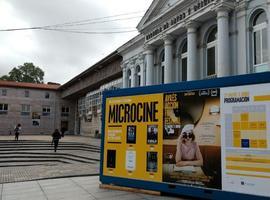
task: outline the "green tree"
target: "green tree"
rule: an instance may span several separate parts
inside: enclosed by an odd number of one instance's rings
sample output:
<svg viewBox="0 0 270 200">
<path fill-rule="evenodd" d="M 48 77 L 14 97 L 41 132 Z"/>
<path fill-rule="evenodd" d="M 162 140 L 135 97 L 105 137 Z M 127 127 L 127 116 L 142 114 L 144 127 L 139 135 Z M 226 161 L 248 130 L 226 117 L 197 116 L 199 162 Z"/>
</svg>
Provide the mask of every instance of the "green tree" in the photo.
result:
<svg viewBox="0 0 270 200">
<path fill-rule="evenodd" d="M 10 71 L 8 75 L 5 75 L 0 78 L 0 80 L 6 80 L 20 82 L 39 83 L 43 83 L 44 71 L 32 63 L 24 63 L 24 64 L 17 67 L 15 67 Z"/>
</svg>

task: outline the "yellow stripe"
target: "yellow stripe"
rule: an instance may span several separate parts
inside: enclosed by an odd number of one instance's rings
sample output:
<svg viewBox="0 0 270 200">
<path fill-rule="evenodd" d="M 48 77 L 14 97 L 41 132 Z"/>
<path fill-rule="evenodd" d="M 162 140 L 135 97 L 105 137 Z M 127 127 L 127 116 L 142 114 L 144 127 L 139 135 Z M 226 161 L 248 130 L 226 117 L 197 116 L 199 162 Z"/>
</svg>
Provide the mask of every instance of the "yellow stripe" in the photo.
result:
<svg viewBox="0 0 270 200">
<path fill-rule="evenodd" d="M 231 161 L 227 161 L 226 165 L 228 166 L 232 166 L 247 167 L 256 167 L 265 168 L 269 168 L 270 170 L 270 164 L 268 163 L 263 163 L 249 162 L 245 162 Z"/>
<path fill-rule="evenodd" d="M 270 164 L 270 159 L 264 159 L 256 158 L 240 157 L 227 157 L 226 160 L 229 161 L 234 161 L 243 162 L 258 163 L 266 163 Z"/>
<path fill-rule="evenodd" d="M 270 101 L 270 95 L 263 95 L 261 96 L 254 96 L 254 101 Z"/>
<path fill-rule="evenodd" d="M 263 172 L 265 172 L 270 173 L 270 168 L 266 168 L 252 167 L 236 166 L 226 166 L 226 169 L 234 170 L 247 171 Z"/>
<path fill-rule="evenodd" d="M 270 176 L 258 175 L 244 174 L 237 173 L 233 173 L 229 172 L 231 173 L 225 173 L 229 175 L 242 176 L 254 177 L 261 178 L 270 178 Z"/>
</svg>

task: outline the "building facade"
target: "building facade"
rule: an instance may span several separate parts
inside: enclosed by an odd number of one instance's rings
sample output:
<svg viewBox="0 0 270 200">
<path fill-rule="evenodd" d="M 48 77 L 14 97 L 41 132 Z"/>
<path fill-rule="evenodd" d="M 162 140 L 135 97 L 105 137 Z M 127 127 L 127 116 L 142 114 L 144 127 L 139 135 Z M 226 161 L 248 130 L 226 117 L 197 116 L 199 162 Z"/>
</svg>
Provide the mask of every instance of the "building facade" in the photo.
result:
<svg viewBox="0 0 270 200">
<path fill-rule="evenodd" d="M 55 84 L 44 84 L 24 83 L 5 81 L 0 81 L 0 135 L 7 134 L 12 134 L 16 124 L 22 124 L 24 134 L 51 134 L 55 129 L 64 130 L 66 134 L 75 134 L 89 136 L 99 136 L 101 132 L 102 106 L 102 93 L 107 90 L 114 90 L 122 87 L 122 73 L 120 65 L 122 57 L 115 51 L 63 85 Z"/>
<path fill-rule="evenodd" d="M 270 0 L 154 0 L 137 27 L 140 34 L 118 49 L 119 53 L 123 56 L 122 68 L 123 74 L 123 87 L 132 87 L 194 80 L 268 71 L 270 70 L 270 53 L 269 49 L 270 45 L 270 30 L 269 26 L 270 14 Z"/>
<path fill-rule="evenodd" d="M 89 136 L 95 137 L 100 135 L 101 131 L 102 115 L 102 93 L 106 90 L 113 90 L 122 87 L 122 71 L 120 65 L 122 61 L 122 57 L 118 54 L 119 53 L 115 51 L 110 54 L 83 72 L 75 77 L 71 80 L 60 87 L 61 93 L 61 98 L 65 100 L 73 101 L 76 108 L 74 112 L 75 116 L 74 123 L 74 134 Z"/>
<path fill-rule="evenodd" d="M 13 134 L 14 126 L 19 123 L 22 125 L 22 132 L 25 134 L 51 134 L 56 129 L 64 129 L 68 133 L 73 133 L 74 121 L 74 106 L 72 102 L 64 100 L 62 100 L 58 89 L 60 85 L 56 84 L 44 84 L 22 83 L 6 81 L 0 81 L 0 134 Z"/>
</svg>

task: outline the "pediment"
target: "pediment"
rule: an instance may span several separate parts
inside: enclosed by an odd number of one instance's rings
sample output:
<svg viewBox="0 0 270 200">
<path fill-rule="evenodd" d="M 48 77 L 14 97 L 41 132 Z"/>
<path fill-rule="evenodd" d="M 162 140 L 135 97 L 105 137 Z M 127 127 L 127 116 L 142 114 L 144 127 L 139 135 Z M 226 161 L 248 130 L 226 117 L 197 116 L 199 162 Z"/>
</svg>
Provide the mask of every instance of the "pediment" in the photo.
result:
<svg viewBox="0 0 270 200">
<path fill-rule="evenodd" d="M 151 21 L 159 16 L 163 14 L 168 10 L 177 4 L 183 2 L 183 0 L 154 0 L 145 14 L 139 23 L 137 27 L 138 30 L 140 30 L 144 25 L 145 24 Z"/>
</svg>

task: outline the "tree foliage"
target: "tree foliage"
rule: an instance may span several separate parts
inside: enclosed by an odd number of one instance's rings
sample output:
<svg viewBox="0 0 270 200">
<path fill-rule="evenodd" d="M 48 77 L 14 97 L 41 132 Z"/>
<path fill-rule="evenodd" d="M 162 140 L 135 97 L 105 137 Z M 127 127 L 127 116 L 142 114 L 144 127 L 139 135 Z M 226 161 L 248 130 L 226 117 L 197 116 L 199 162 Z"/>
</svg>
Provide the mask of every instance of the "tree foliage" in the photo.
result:
<svg viewBox="0 0 270 200">
<path fill-rule="evenodd" d="M 0 80 L 6 80 L 20 82 L 39 83 L 43 83 L 44 71 L 40 68 L 36 66 L 35 67 L 33 63 L 24 63 L 24 64 L 17 67 L 14 67 L 8 74 L 1 77 L 0 76 Z"/>
</svg>

